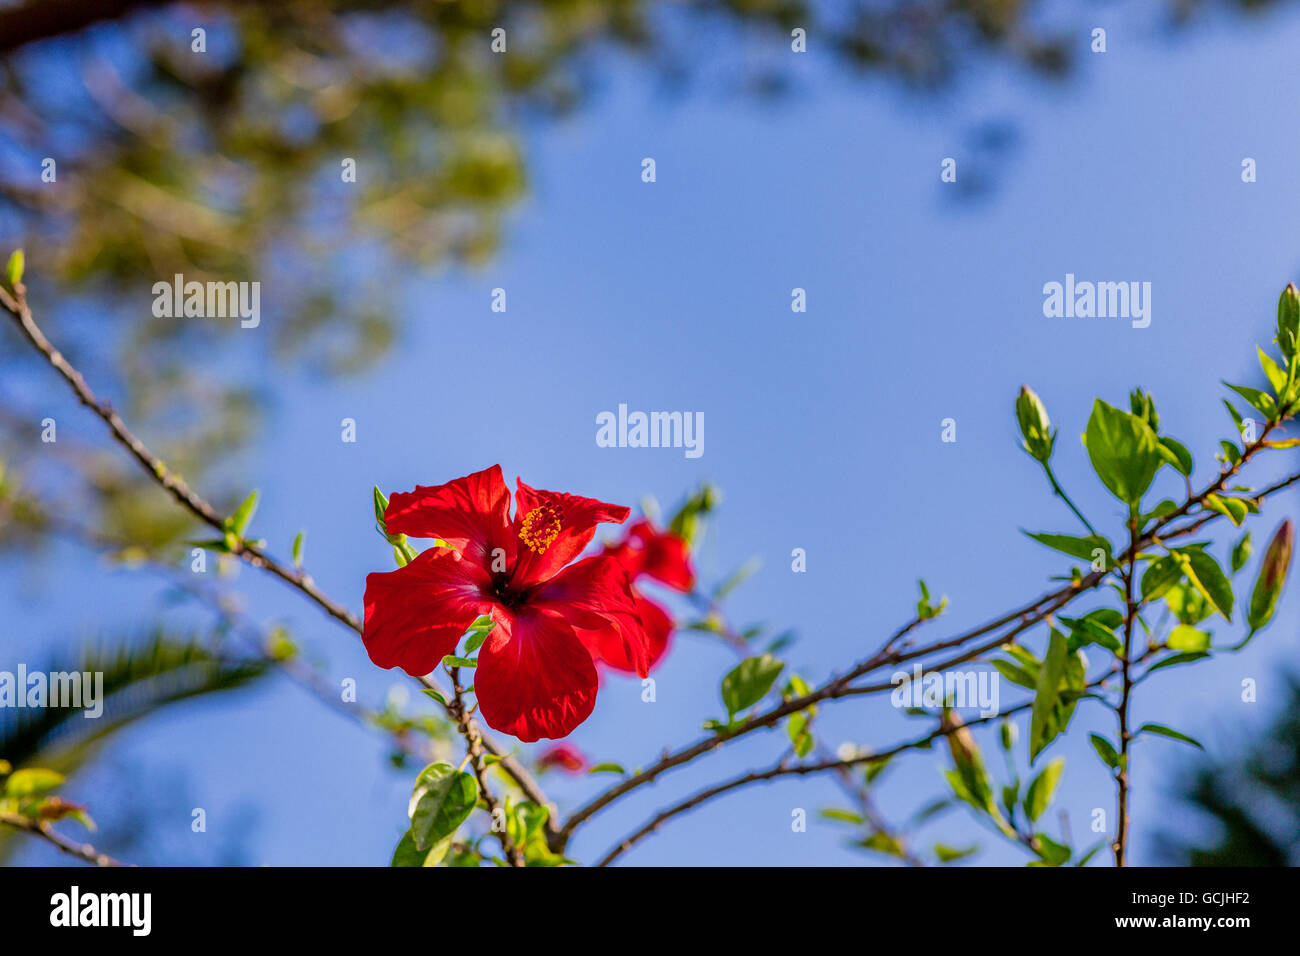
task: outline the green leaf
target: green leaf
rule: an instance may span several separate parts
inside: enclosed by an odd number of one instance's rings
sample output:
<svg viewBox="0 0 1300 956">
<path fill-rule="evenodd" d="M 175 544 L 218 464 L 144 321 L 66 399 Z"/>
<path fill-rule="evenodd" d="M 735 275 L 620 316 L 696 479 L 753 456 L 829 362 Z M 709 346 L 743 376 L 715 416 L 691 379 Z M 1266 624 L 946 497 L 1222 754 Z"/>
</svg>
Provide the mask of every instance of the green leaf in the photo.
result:
<svg viewBox="0 0 1300 956">
<path fill-rule="evenodd" d="M 1199 652 L 1208 650 L 1210 646 L 1211 635 L 1190 625 L 1181 624 L 1172 631 L 1167 640 L 1167 646 L 1172 650 L 1188 652 Z"/>
<path fill-rule="evenodd" d="M 1151 666 L 1147 671 L 1147 675 L 1164 668 L 1194 662 L 1212 656 L 1207 652 L 1181 652 L 1162 659 Z"/>
<path fill-rule="evenodd" d="M 1024 670 L 1031 675 L 1036 686 L 1041 663 L 1030 651 L 1014 643 L 1003 645 L 1001 649 L 1016 659 Z"/>
<path fill-rule="evenodd" d="M 477 660 L 453 655 L 448 655 L 443 658 L 442 663 L 448 667 L 454 667 L 473 668 L 477 666 Z"/>
<path fill-rule="evenodd" d="M 1038 675 L 1032 710 L 1030 738 L 1030 758 L 1031 764 L 1037 756 L 1060 731 L 1060 727 L 1054 725 L 1053 714 L 1060 700 L 1060 684 L 1065 672 L 1067 649 L 1065 636 L 1052 629 L 1048 650 Z"/>
<path fill-rule="evenodd" d="M 21 799 L 40 796 L 56 789 L 65 782 L 65 777 L 56 771 L 40 768 L 26 768 L 14 772 L 5 781 L 4 793 L 8 797 Z"/>
<path fill-rule="evenodd" d="M 1103 762 L 1113 769 L 1117 769 L 1120 764 L 1120 756 L 1108 739 L 1096 733 L 1091 733 L 1090 738 L 1092 745 Z"/>
<path fill-rule="evenodd" d="M 1147 723 L 1138 729 L 1137 734 L 1147 733 L 1154 734 L 1181 741 L 1192 745 L 1199 749 L 1204 749 L 1201 743 L 1189 736 L 1166 726 L 1153 723 Z"/>
<path fill-rule="evenodd" d="M 1223 402 L 1229 413 L 1239 434 L 1244 430 L 1244 421 L 1240 413 L 1231 403 L 1224 399 Z"/>
<path fill-rule="evenodd" d="M 295 537 L 292 546 L 292 559 L 295 569 L 301 570 L 303 565 L 303 544 L 305 532 L 301 530 Z"/>
<path fill-rule="evenodd" d="M 480 648 L 495 626 L 495 621 L 487 614 L 476 619 L 471 625 L 466 642 L 466 653 L 472 653 Z"/>
<path fill-rule="evenodd" d="M 797 756 L 802 758 L 812 751 L 815 741 L 808 727 L 809 722 L 807 711 L 796 711 L 789 716 L 787 723 L 787 732 Z"/>
<path fill-rule="evenodd" d="M 1030 821 L 1036 820 L 1049 806 L 1065 764 L 1064 758 L 1057 758 L 1049 763 L 1034 779 L 1030 784 L 1025 797 L 1023 807 Z"/>
<path fill-rule="evenodd" d="M 1191 547 L 1183 547 L 1172 552 L 1182 556 L 1183 570 L 1191 582 L 1214 606 L 1227 620 L 1231 621 L 1234 599 L 1231 583 L 1214 558 L 1199 548 Z"/>
<path fill-rule="evenodd" d="M 1068 861 L 1071 855 L 1071 849 L 1053 840 L 1045 834 L 1038 833 L 1033 835 L 1037 846 L 1036 851 L 1046 865 L 1054 867 L 1059 866 Z"/>
<path fill-rule="evenodd" d="M 737 588 L 761 568 L 761 560 L 754 556 L 748 560 L 729 577 L 716 588 L 713 595 L 715 601 L 721 601 Z"/>
<path fill-rule="evenodd" d="M 427 696 L 441 704 L 445 707 L 447 704 L 445 697 L 437 690 L 430 688 L 426 688 L 422 692 Z"/>
<path fill-rule="evenodd" d="M 376 485 L 373 488 L 373 499 L 375 520 L 379 527 L 381 534 L 387 535 L 385 515 L 388 502 L 387 498 Z"/>
<path fill-rule="evenodd" d="M 1287 375 L 1268 354 L 1261 348 L 1257 346 L 1257 350 L 1261 367 L 1276 395 L 1281 397 L 1287 388 Z"/>
<path fill-rule="evenodd" d="M 1189 477 L 1192 473 L 1194 466 L 1193 458 L 1189 450 L 1179 442 L 1167 436 L 1157 438 L 1160 446 L 1167 454 L 1161 456 L 1182 475 Z"/>
<path fill-rule="evenodd" d="M 746 658 L 722 679 L 721 696 L 730 717 L 733 717 L 756 703 L 766 695 L 785 665 L 770 655 Z"/>
<path fill-rule="evenodd" d="M 1170 499 L 1163 499 L 1150 510 L 1144 513 L 1139 516 L 1139 524 L 1143 525 L 1152 520 L 1162 519 L 1178 510 L 1178 506 Z"/>
<path fill-rule="evenodd" d="M 1235 386 L 1223 381 L 1224 385 L 1231 389 L 1243 398 L 1253 407 L 1265 415 L 1268 420 L 1274 420 L 1277 416 L 1277 407 L 1272 397 L 1262 391 L 1246 386 Z"/>
<path fill-rule="evenodd" d="M 7 284 L 14 289 L 22 280 L 25 268 L 25 255 L 23 249 L 17 249 L 12 252 L 8 260 L 5 273 Z"/>
<path fill-rule="evenodd" d="M 1030 673 L 1012 662 L 1000 659 L 993 659 L 991 663 L 1001 676 L 1014 684 L 1030 689 L 1036 689 L 1036 676 Z"/>
<path fill-rule="evenodd" d="M 1212 510 L 1229 518 L 1235 526 L 1240 526 L 1249 512 L 1249 508 L 1244 500 L 1211 494 L 1205 497 L 1204 502 L 1205 506 Z"/>
<path fill-rule="evenodd" d="M 1097 557 L 1096 553 L 1099 549 L 1104 555 L 1105 567 L 1110 568 L 1114 567 L 1111 544 L 1108 540 L 1100 536 L 1089 536 L 1083 537 L 1060 534 L 1024 532 L 1027 536 L 1049 547 L 1092 564 Z"/>
<path fill-rule="evenodd" d="M 254 490 L 246 497 L 230 518 L 226 519 L 225 526 L 227 530 L 242 537 L 257 507 L 259 495 L 258 491 Z"/>
<path fill-rule="evenodd" d="M 825 808 L 820 811 L 820 816 L 824 819 L 847 823 L 857 826 L 863 825 L 865 821 L 861 815 L 852 811 L 835 808 Z"/>
<path fill-rule="evenodd" d="M 921 596 L 916 605 L 918 619 L 923 621 L 932 619 L 940 615 L 949 603 L 946 596 L 941 597 L 937 605 L 932 603 L 929 588 L 924 580 L 917 580 Z"/>
<path fill-rule="evenodd" d="M 1158 440 L 1146 421 L 1132 414 L 1115 408 L 1097 398 L 1083 438 L 1084 443 L 1095 471 L 1109 491 L 1131 507 L 1136 507 L 1152 481 L 1163 459 L 1157 450 Z"/>
<path fill-rule="evenodd" d="M 425 767 L 418 776 L 410 803 L 411 832 L 416 849 L 426 850 L 443 840 L 450 837 L 472 812 L 478 799 L 477 785 L 473 776 L 463 771 L 458 771 L 447 763 L 438 762 Z"/>
<path fill-rule="evenodd" d="M 627 775 L 625 770 L 620 764 L 607 762 L 595 765 L 588 770 L 588 774 L 607 773 L 615 773 L 621 775 Z"/>
<path fill-rule="evenodd" d="M 942 863 L 950 863 L 973 855 L 979 850 L 978 844 L 963 848 L 954 848 L 941 843 L 935 843 L 934 848 L 935 857 Z"/>
<path fill-rule="evenodd" d="M 1111 628 L 1103 624 L 1097 619 L 1089 615 L 1078 619 L 1061 616 L 1059 620 L 1070 628 L 1073 648 L 1095 643 L 1115 653 L 1121 651 L 1122 643 Z"/>
<path fill-rule="evenodd" d="M 1149 563 L 1143 573 L 1140 583 L 1140 592 L 1144 601 L 1156 600 L 1162 596 L 1181 580 L 1183 573 L 1183 566 L 1181 561 L 1173 556 L 1167 555 Z"/>
<path fill-rule="evenodd" d="M 451 842 L 450 837 L 431 848 L 422 850 L 417 847 L 409 829 L 402 837 L 394 851 L 390 865 L 392 867 L 415 867 L 436 866 L 446 854 Z"/>
<path fill-rule="evenodd" d="M 1251 533 L 1248 529 L 1234 546 L 1231 553 L 1231 568 L 1233 573 L 1240 571 L 1248 561 L 1252 552 Z"/>
<path fill-rule="evenodd" d="M 878 831 L 858 842 L 859 846 L 892 856 L 900 857 L 904 855 L 903 848 L 897 839 L 891 835 L 882 831 Z"/>
</svg>

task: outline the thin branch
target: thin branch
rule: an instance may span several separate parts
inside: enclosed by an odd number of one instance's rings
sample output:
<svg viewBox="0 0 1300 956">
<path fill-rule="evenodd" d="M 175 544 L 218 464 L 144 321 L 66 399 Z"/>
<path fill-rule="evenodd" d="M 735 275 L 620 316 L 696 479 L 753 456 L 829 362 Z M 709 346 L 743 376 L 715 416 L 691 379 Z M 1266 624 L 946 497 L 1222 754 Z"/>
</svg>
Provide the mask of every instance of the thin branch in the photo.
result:
<svg viewBox="0 0 1300 956">
<path fill-rule="evenodd" d="M 487 807 L 491 821 L 491 829 L 501 846 L 510 865 L 514 867 L 524 867 L 525 862 L 522 852 L 509 836 L 509 826 L 499 802 L 490 788 L 483 760 L 483 750 L 481 737 L 469 716 L 463 700 L 464 691 L 459 681 L 459 667 L 451 669 L 451 677 L 454 695 L 449 712 L 458 725 L 459 730 L 466 741 L 467 755 L 479 788 L 479 793 Z"/>
<path fill-rule="evenodd" d="M 1116 709 L 1120 746 L 1119 765 L 1117 769 L 1117 822 L 1116 839 L 1113 847 L 1116 867 L 1124 867 L 1129 816 L 1128 809 L 1129 784 L 1128 761 L 1131 736 L 1128 721 L 1128 711 L 1133 682 L 1131 674 L 1131 665 L 1133 626 L 1138 610 L 1133 591 L 1136 547 L 1130 547 L 1131 553 L 1124 576 L 1124 592 L 1125 608 L 1123 646 L 1120 660 L 1122 687 L 1120 700 Z M 1135 546 L 1137 521 L 1135 516 L 1129 518 L 1130 540 Z"/>
<path fill-rule="evenodd" d="M 1094 571 L 980 626 L 949 639 L 909 651 L 890 651 L 900 638 L 920 624 L 916 618 L 889 638 L 876 654 L 857 665 L 844 676 L 833 679 L 805 696 L 791 699 L 738 725 L 664 756 L 645 770 L 607 789 L 574 812 L 566 822 L 551 849 L 560 852 L 578 826 L 623 795 L 656 779 L 660 775 L 749 732 L 772 726 L 784 716 L 824 700 L 881 692 L 892 689 L 893 683 L 851 687 L 851 682 L 881 667 L 895 665 L 957 647 L 1018 621 L 1016 627 L 935 667 L 937 669 L 968 661 L 997 647 L 1104 582 L 1110 571 Z M 1135 557 L 1139 551 L 1161 538 L 1168 539 L 1188 534 L 1222 515 L 1210 511 L 1192 516 L 1194 520 L 1161 534 L 1177 517 L 1185 516 L 1211 494 L 1218 493 L 1251 457 L 1266 446 L 1266 439 L 1277 423 L 1268 423 L 1257 441 L 1246 446 L 1239 462 L 1224 468 L 1212 483 L 1154 524 L 1115 560 L 1120 564 Z M 1300 481 L 1300 472 L 1268 487 L 1255 496 L 1258 500 Z"/>
<path fill-rule="evenodd" d="M 12 315 L 23 334 L 69 384 L 80 401 L 105 422 L 116 440 L 140 463 L 141 467 L 183 507 L 200 520 L 224 534 L 226 521 L 212 506 L 177 475 L 138 438 L 108 403 L 98 398 L 82 376 L 50 342 L 36 323 L 26 300 L 25 286 L 19 282 L 12 293 L 0 286 L 0 304 Z M 280 564 L 255 545 L 237 536 L 233 553 L 254 567 L 267 571 L 297 590 L 358 635 L 364 634 L 361 621 L 351 612 L 325 595 L 305 572 Z M 559 829 L 554 807 L 527 768 L 471 719 L 470 724 L 477 733 L 484 748 L 501 759 L 501 767 L 532 801 L 551 810 L 547 822 L 548 838 L 554 838 Z M 446 695 L 430 677 L 415 678 L 426 688 L 436 691 L 445 699 Z"/>
<path fill-rule="evenodd" d="M 1009 716 L 1032 707 L 1032 700 L 997 714 L 976 718 L 962 724 L 953 723 L 920 737 L 883 751 L 842 759 L 829 759 L 811 763 L 791 764 L 784 760 L 768 769 L 744 774 L 702 791 L 679 803 L 658 813 L 640 828 L 609 851 L 597 865 L 607 866 L 638 842 L 656 831 L 667 821 L 728 792 L 757 783 L 770 781 L 785 776 L 803 776 L 829 771 L 836 771 L 888 760 L 908 750 L 926 747 L 934 741 L 962 729 Z"/>
<path fill-rule="evenodd" d="M 91 864 L 102 867 L 119 867 L 129 865 L 97 850 L 90 843 L 78 843 L 58 833 L 48 822 L 32 820 L 22 815 L 0 810 L 0 823 L 18 830 L 32 834 L 50 843 L 63 852 Z"/>
</svg>

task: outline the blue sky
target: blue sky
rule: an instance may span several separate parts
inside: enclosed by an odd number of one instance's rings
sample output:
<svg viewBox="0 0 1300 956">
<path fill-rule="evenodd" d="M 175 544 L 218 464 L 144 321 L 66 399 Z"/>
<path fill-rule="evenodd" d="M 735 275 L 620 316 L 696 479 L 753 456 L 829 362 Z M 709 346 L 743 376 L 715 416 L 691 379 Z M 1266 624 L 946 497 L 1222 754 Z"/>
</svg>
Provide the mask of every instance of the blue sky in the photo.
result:
<svg viewBox="0 0 1300 956">
<path fill-rule="evenodd" d="M 1022 381 L 1039 391 L 1059 429 L 1057 472 L 1081 507 L 1115 534 L 1119 507 L 1091 476 L 1079 437 L 1094 395 L 1119 405 L 1137 384 L 1156 396 L 1164 428 L 1194 450 L 1199 485 L 1212 474 L 1214 445 L 1230 431 L 1217 380 L 1253 381 L 1255 342 L 1267 342 L 1278 291 L 1300 267 L 1296 102 L 1300 18 L 1290 11 L 1166 38 L 1144 21 L 1110 16 L 1109 53 L 1091 56 L 1081 33 L 1079 73 L 1062 87 L 991 68 L 936 102 L 811 64 L 794 94 L 777 104 L 740 99 L 707 81 L 667 104 L 641 71 L 618 66 L 596 102 L 569 119 L 527 128 L 531 195 L 510 217 L 503 252 L 484 269 L 402 278 L 403 340 L 377 372 L 338 384 L 290 376 L 275 390 L 265 432 L 241 469 L 264 496 L 253 530 L 281 549 L 305 526 L 309 567 L 326 591 L 359 610 L 365 573 L 392 565 L 372 526 L 368 490 L 438 483 L 500 461 L 509 479 L 631 504 L 650 494 L 668 507 L 705 478 L 721 487 L 725 500 L 697 561 L 704 578 L 718 580 L 752 555 L 764 566 L 729 602 L 734 620 L 800 632 L 786 659 L 814 681 L 868 653 L 913 610 L 917 576 L 952 602 L 930 635 L 953 633 L 1040 593 L 1067 566 L 1017 530 L 1077 530 L 1018 445 L 1012 402 Z M 154 824 L 177 854 L 201 857 L 238 833 L 253 864 L 385 864 L 400 833 L 413 772 L 389 768 L 382 739 L 348 724 L 278 677 L 246 693 L 166 711 L 120 739 L 70 793 L 91 803 L 113 779 L 111 800 L 139 801 L 155 776 L 180 775 L 191 804 L 208 810 L 209 833 L 189 833 L 189 806 L 170 807 Z M 845 803 L 830 779 L 752 788 L 679 818 L 624 859 L 637 864 L 856 864 L 873 859 L 844 847 L 845 830 L 819 820 L 792 834 L 790 812 Z M 1297 658 L 1295 599 L 1288 594 L 1275 624 L 1244 653 L 1154 679 L 1137 699 L 1136 718 L 1176 725 L 1222 755 L 1281 704 L 1281 671 Z M 664 747 L 696 739 L 702 720 L 719 716 L 718 680 L 733 661 L 727 650 L 685 634 L 658 673 L 658 702 L 644 705 L 636 681 L 608 679 L 594 714 L 571 740 L 594 759 L 643 766 Z M 0 603 L 21 650 L 132 626 L 159 605 L 156 580 L 92 567 L 78 551 L 32 566 L 7 566 Z M 779 757 L 783 734 L 756 734 L 640 792 L 581 831 L 570 852 L 588 861 L 674 798 Z M 248 568 L 238 578 L 259 621 L 287 620 L 335 678 L 355 677 L 370 704 L 404 680 L 372 667 L 353 636 Z M 1083 279 L 1151 281 L 1152 325 L 1140 331 L 1117 319 L 1044 319 L 1041 287 L 1069 273 Z M 688 460 L 679 449 L 601 449 L 594 443 L 596 414 L 618 407 L 704 412 L 705 455 Z M 1059 799 L 1081 844 L 1094 806 L 1113 814 L 1114 793 L 1082 730 L 1113 730 L 1113 717 L 1091 706 L 1050 754 L 1068 758 Z M 1199 825 L 1172 813 L 1166 798 L 1179 744 L 1141 742 L 1134 765 L 1134 861 L 1149 861 L 1153 827 Z M 886 746 L 918 732 L 885 698 L 831 704 L 817 722 L 824 740 Z M 943 792 L 941 750 L 911 754 L 882 778 L 881 807 L 896 821 Z M 981 172 L 996 182 L 990 194 L 961 202 L 939 179 L 939 162 L 955 156 L 959 178 Z M 918 843 L 970 844 L 975 824 L 958 810 L 922 830 Z M 606 780 L 550 778 L 552 796 L 572 808 Z M 1008 150 L 981 150 L 971 131 L 990 121 L 1016 130 Z M 98 423 L 56 396 L 69 432 L 99 441 Z M 979 863 L 1019 863 L 1024 855 L 981 833 Z M 1296 499 L 1275 499 L 1254 531 L 1258 548 Z M 357 419 L 358 443 L 339 442 L 342 417 Z M 1258 704 L 1238 701 L 1244 677 L 1259 682 Z M 791 288 L 807 289 L 808 312 L 790 312 Z M 808 573 L 790 572 L 793 547 L 807 549 Z M 1257 159 L 1258 183 L 1241 183 L 1240 161 Z M 507 289 L 507 313 L 489 310 L 492 288 Z M 957 442 L 940 442 L 940 420 L 956 418 Z M 657 183 L 639 179 L 644 156 L 656 158 Z M 113 776 L 123 766 L 141 775 L 136 789 Z"/>
</svg>

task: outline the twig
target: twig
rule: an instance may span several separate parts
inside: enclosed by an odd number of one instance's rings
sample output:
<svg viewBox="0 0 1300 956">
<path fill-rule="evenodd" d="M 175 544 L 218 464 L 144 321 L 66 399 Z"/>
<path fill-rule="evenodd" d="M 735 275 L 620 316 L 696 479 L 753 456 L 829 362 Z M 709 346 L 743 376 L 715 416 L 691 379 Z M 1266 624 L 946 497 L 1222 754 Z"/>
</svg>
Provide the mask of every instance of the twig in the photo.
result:
<svg viewBox="0 0 1300 956">
<path fill-rule="evenodd" d="M 12 315 L 23 334 L 70 385 L 80 401 L 105 422 L 114 437 L 179 504 L 200 520 L 225 534 L 225 519 L 181 478 L 173 473 L 130 429 L 108 403 L 98 398 L 81 375 L 50 342 L 36 323 L 26 300 L 25 286 L 19 282 L 12 294 L 0 285 L 0 304 Z M 325 595 L 304 571 L 285 567 L 255 545 L 237 535 L 232 552 L 251 565 L 269 572 L 300 592 L 358 635 L 364 634 L 361 621 L 351 612 Z M 551 810 L 547 822 L 548 837 L 553 837 L 559 830 L 553 806 L 536 780 L 522 764 L 471 719 L 470 724 L 477 733 L 484 748 L 501 759 L 501 767 L 532 801 Z M 425 687 L 446 696 L 434 681 L 426 676 L 415 678 Z"/>
<path fill-rule="evenodd" d="M 78 843 L 59 834 L 48 822 L 32 820 L 24 816 L 0 810 L 0 823 L 43 839 L 65 853 L 76 857 L 88 863 L 102 867 L 120 867 L 129 865 L 97 850 L 90 843 Z"/>
<path fill-rule="evenodd" d="M 508 821 L 489 785 L 485 768 L 482 761 L 483 751 L 481 738 L 466 709 L 463 698 L 464 691 L 459 682 L 459 666 L 450 669 L 454 695 L 449 708 L 449 713 L 457 722 L 459 730 L 466 741 L 468 758 L 478 785 L 480 795 L 486 805 L 492 822 L 491 829 L 501 846 L 510 865 L 514 867 L 525 867 L 523 854 L 510 838 Z M 498 819 L 502 825 L 498 829 Z"/>
<path fill-rule="evenodd" d="M 971 727 L 1029 709 L 1033 705 L 1030 701 L 997 714 L 973 719 L 963 724 L 951 724 L 923 736 L 883 751 L 842 759 L 829 759 L 811 763 L 793 764 L 783 761 L 765 770 L 746 773 L 704 790 L 681 802 L 658 813 L 640 828 L 609 851 L 597 865 L 607 866 L 642 839 L 656 831 L 668 820 L 728 792 L 753 784 L 793 775 L 802 776 L 886 761 L 908 750 L 925 747 L 934 741 L 955 732 L 963 727 Z"/>
</svg>

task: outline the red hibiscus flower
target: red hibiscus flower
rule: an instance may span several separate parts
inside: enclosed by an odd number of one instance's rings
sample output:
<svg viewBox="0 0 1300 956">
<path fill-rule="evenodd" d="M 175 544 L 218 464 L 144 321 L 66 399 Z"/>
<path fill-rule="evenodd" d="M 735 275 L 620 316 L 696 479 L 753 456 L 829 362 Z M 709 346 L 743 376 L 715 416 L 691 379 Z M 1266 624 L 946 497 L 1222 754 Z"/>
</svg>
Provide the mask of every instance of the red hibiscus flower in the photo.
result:
<svg viewBox="0 0 1300 956">
<path fill-rule="evenodd" d="M 581 774 L 586 768 L 587 762 L 585 756 L 576 748 L 568 744 L 562 744 L 551 745 L 542 754 L 538 760 L 539 767 L 545 769 L 556 767 L 573 774 Z"/>
<path fill-rule="evenodd" d="M 396 666 L 417 677 L 433 671 L 445 655 L 454 654 L 460 638 L 477 616 L 489 614 L 496 624 L 479 651 L 474 685 L 480 711 L 489 726 L 525 741 L 564 737 L 591 715 L 599 682 L 588 646 L 617 648 L 639 675 L 647 672 L 646 638 L 626 568 L 611 556 L 593 556 L 570 564 L 592 539 L 598 522 L 624 522 L 630 510 L 588 498 L 534 489 L 518 480 L 514 516 L 510 516 L 510 494 L 499 465 L 437 487 L 417 486 L 413 492 L 393 494 L 384 515 L 387 533 L 442 539 L 451 547 L 432 547 L 395 572 L 369 574 L 366 579 L 364 641 L 372 661 L 384 669 Z"/>
<path fill-rule="evenodd" d="M 686 541 L 670 532 L 659 532 L 647 519 L 641 519 L 629 527 L 620 541 L 605 546 L 603 554 L 616 560 L 624 566 L 634 583 L 642 577 L 647 577 L 680 592 L 689 592 L 694 586 L 694 574 Z M 644 626 L 647 641 L 646 648 L 649 666 L 655 666 L 666 652 L 673 627 L 671 616 L 658 604 L 646 597 L 634 586 L 637 612 Z M 594 656 L 618 670 L 640 673 L 619 643 L 611 640 L 600 640 L 589 645 Z"/>
</svg>

